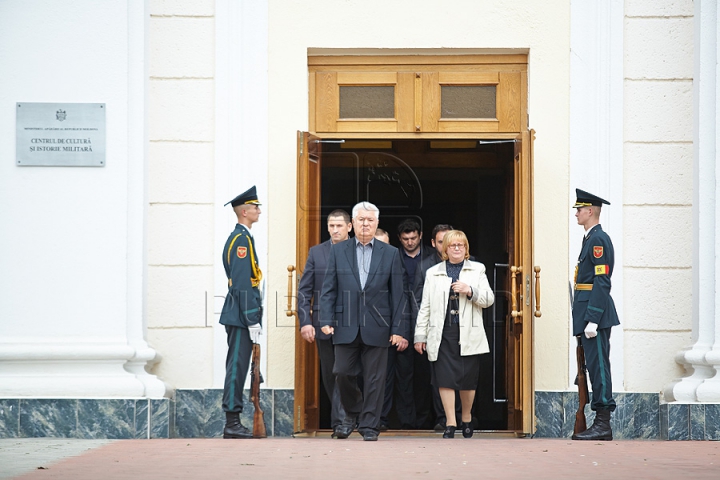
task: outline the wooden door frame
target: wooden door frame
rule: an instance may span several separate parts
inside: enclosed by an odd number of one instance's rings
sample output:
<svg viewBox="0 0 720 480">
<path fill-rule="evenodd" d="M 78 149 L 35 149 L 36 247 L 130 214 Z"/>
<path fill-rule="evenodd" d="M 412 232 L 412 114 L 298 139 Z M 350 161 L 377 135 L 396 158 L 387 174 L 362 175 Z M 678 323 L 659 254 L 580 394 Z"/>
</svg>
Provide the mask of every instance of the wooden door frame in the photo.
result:
<svg viewBox="0 0 720 480">
<path fill-rule="evenodd" d="M 296 236 L 296 261 L 295 270 L 297 274 L 294 289 L 297 293 L 298 278 L 302 275 L 310 247 L 320 243 L 320 234 L 321 214 L 320 207 L 321 197 L 320 180 L 321 158 L 322 149 L 317 137 L 306 132 L 297 131 L 297 165 L 298 171 L 297 194 L 297 222 L 298 228 Z M 320 384 L 319 361 L 316 346 L 305 341 L 300 334 L 298 311 L 291 311 L 287 314 L 295 313 L 296 319 L 295 346 L 295 374 L 293 420 L 293 432 L 316 431 L 319 424 L 319 388 Z M 292 298 L 293 291 L 287 293 Z M 310 166 L 314 161 L 314 169 Z M 305 368 L 312 364 L 312 368 Z"/>
<path fill-rule="evenodd" d="M 533 434 L 535 429 L 534 403 L 533 338 L 533 309 L 534 303 L 532 279 L 533 261 L 533 161 L 532 156 L 534 132 L 528 129 L 527 102 L 528 91 L 527 70 L 521 73 L 519 89 L 512 93 L 521 96 L 518 131 L 481 133 L 449 132 L 445 133 L 433 132 L 404 133 L 400 132 L 345 132 L 299 133 L 298 141 L 307 141 L 313 134 L 319 139 L 383 139 L 398 140 L 409 139 L 422 140 L 439 139 L 448 140 L 471 139 L 479 140 L 486 139 L 519 139 L 520 158 L 523 163 L 519 185 L 515 184 L 513 193 L 515 202 L 521 202 L 514 214 L 522 213 L 518 221 L 525 223 L 523 228 L 514 227 L 514 232 L 521 232 L 521 249 L 514 253 L 513 263 L 523 266 L 522 289 L 530 281 L 530 296 L 524 293 L 520 302 L 522 341 L 518 342 L 522 354 L 520 364 L 515 370 L 516 385 L 520 394 L 518 408 L 522 410 L 522 419 L 507 427 L 519 435 Z M 294 431 L 315 435 L 319 426 L 319 412 L 312 410 L 319 407 L 319 372 L 316 346 L 306 342 L 299 336 L 299 327 L 296 336 L 296 357 Z M 312 194 L 308 175 L 303 166 L 303 145 L 298 145 L 298 219 L 296 267 L 303 268 L 310 247 L 318 243 L 321 223 L 320 202 L 321 198 L 319 184 Z M 372 65 L 375 70 L 380 65 L 406 62 L 417 63 L 417 57 L 410 58 L 395 56 L 378 59 L 374 57 L 334 57 L 331 61 L 339 64 Z M 309 125 L 314 131 L 315 121 L 315 98 L 314 83 L 310 83 Z M 462 56 L 437 56 L 427 61 L 431 63 L 445 62 L 451 66 L 451 61 L 463 64 Z M 302 216 L 311 211 L 315 211 L 314 227 L 308 230 L 310 223 Z M 527 67 L 527 56 L 498 57 L 508 63 L 518 63 L 519 57 L 524 57 Z M 308 204 L 306 195 L 316 195 L 316 209 Z M 466 56 L 466 63 L 477 62 L 482 56 Z M 318 64 L 310 56 L 308 65 Z M 313 398 L 307 398 L 307 393 L 312 393 Z M 312 364 L 312 373 L 307 367 Z"/>
</svg>

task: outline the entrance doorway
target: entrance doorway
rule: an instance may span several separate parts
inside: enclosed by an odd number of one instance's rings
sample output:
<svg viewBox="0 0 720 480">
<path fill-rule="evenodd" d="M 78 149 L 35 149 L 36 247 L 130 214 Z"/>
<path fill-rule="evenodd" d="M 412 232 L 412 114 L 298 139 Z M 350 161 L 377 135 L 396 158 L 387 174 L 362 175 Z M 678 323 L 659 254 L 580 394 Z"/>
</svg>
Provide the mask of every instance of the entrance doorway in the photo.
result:
<svg viewBox="0 0 720 480">
<path fill-rule="evenodd" d="M 488 137 L 482 140 L 388 139 L 325 139 L 298 132 L 298 265 L 304 265 L 308 248 L 326 239 L 325 222 L 327 214 L 335 208 L 351 209 L 360 200 L 369 200 L 380 208 L 380 226 L 395 236 L 395 228 L 404 218 L 415 217 L 422 226 L 425 243 L 435 223 L 450 223 L 468 234 L 472 255 L 485 264 L 496 298 L 494 307 L 485 310 L 484 321 L 492 351 L 483 360 L 474 412 L 476 427 L 482 430 L 507 431 L 523 436 L 534 431 L 534 397 L 532 355 L 533 318 L 540 316 L 539 268 L 532 265 L 532 130 L 513 139 Z M 314 346 L 308 344 L 297 334 L 296 339 L 295 432 L 315 433 L 327 424 L 328 401 L 322 399 L 318 360 Z"/>
<path fill-rule="evenodd" d="M 473 421 L 477 430 L 510 431 L 522 426 L 521 409 L 514 408 L 513 396 L 516 389 L 518 370 L 513 319 L 510 314 L 512 307 L 509 285 L 515 238 L 515 198 L 517 171 L 516 140 L 419 140 L 403 139 L 323 140 L 315 139 L 314 153 L 319 185 L 319 210 L 312 214 L 311 235 L 323 242 L 329 238 L 325 225 L 327 214 L 338 207 L 349 211 L 361 200 L 373 202 L 380 210 L 380 227 L 388 231 L 393 245 L 401 249 L 395 228 L 406 218 L 413 218 L 421 225 L 424 246 L 430 249 L 431 231 L 436 224 L 445 223 L 464 231 L 469 239 L 471 256 L 486 266 L 488 279 L 495 294 L 495 304 L 484 311 L 484 324 L 491 351 L 482 357 L 477 393 L 473 408 Z M 330 405 L 319 375 L 315 375 L 318 393 L 316 429 L 330 429 Z M 389 424 L 391 429 L 400 427 L 391 411 Z"/>
<path fill-rule="evenodd" d="M 492 353 L 484 356 L 474 411 L 476 428 L 525 435 L 534 432 L 534 397 L 532 353 L 533 316 L 539 317 L 539 269 L 532 264 L 533 225 L 532 132 L 527 126 L 527 53 L 517 52 L 459 55 L 440 50 L 435 54 L 410 55 L 322 54 L 308 56 L 309 87 L 308 132 L 298 132 L 296 265 L 288 267 L 290 277 L 295 268 L 301 276 L 309 248 L 328 238 L 325 218 L 333 208 L 351 209 L 358 201 L 369 200 L 380 208 L 380 227 L 389 231 L 392 244 L 399 246 L 395 227 L 406 218 L 415 218 L 422 227 L 424 245 L 429 245 L 433 225 L 446 222 L 468 234 L 472 255 L 484 264 L 496 297 L 495 306 L 485 310 L 484 320 Z M 328 402 L 322 390 L 316 348 L 296 334 L 294 431 L 313 434 L 327 425 Z M 293 297 L 290 280 L 288 298 Z M 294 312 L 288 304 L 288 316 Z"/>
</svg>

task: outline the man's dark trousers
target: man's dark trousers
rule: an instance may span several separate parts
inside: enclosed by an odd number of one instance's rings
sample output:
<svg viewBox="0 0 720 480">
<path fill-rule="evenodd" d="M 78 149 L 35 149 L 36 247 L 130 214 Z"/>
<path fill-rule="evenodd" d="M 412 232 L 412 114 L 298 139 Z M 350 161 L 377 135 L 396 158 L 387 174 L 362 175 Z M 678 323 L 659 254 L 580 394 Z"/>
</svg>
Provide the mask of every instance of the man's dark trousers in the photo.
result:
<svg viewBox="0 0 720 480">
<path fill-rule="evenodd" d="M 357 417 L 361 435 L 367 432 L 379 433 L 378 429 L 368 426 L 378 425 L 380 419 L 375 416 L 381 412 L 384 398 L 386 370 L 388 351 L 388 347 L 378 347 L 366 345 L 362 342 L 359 332 L 354 341 L 349 344 L 335 344 L 335 365 L 333 370 L 336 375 L 336 381 L 347 416 L 351 418 Z M 363 378 L 364 390 L 361 392 L 356 379 L 362 372 Z"/>
<path fill-rule="evenodd" d="M 338 387 L 335 380 L 335 376 L 333 370 L 335 359 L 334 346 L 331 339 L 321 339 L 316 336 L 315 341 L 317 345 L 322 379 L 326 393 L 331 402 L 331 427 L 333 429 L 341 424 L 345 416 L 345 412 L 342 406 Z"/>
<path fill-rule="evenodd" d="M 410 346 L 403 351 L 397 351 L 395 347 L 390 347 L 388 354 L 388 364 L 382 418 L 386 422 L 394 402 L 399 423 L 401 429 L 416 429 L 416 413 L 414 393 L 414 358 L 416 353 L 414 347 Z"/>
</svg>

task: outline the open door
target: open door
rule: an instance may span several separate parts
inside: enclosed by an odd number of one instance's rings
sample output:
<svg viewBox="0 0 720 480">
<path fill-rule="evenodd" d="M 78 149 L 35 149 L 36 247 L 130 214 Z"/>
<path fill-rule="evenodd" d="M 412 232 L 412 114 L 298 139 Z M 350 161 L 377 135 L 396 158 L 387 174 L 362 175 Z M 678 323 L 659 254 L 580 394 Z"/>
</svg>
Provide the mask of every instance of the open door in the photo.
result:
<svg viewBox="0 0 720 480">
<path fill-rule="evenodd" d="M 297 132 L 297 160 L 297 222 L 296 245 L 296 269 L 298 276 L 302 275 L 310 247 L 320 243 L 321 197 L 321 144 L 318 138 L 306 132 Z M 320 409 L 320 385 L 319 362 L 316 346 L 303 340 L 299 332 L 299 322 L 296 315 L 295 365 L 294 416 L 294 432 L 313 432 L 318 429 Z M 297 292 L 297 280 L 293 289 Z"/>
<path fill-rule="evenodd" d="M 383 227 L 392 231 L 402 219 L 412 216 L 422 218 L 428 229 L 441 222 L 464 226 L 479 257 L 501 271 L 496 290 L 502 290 L 497 319 L 494 313 L 488 323 L 500 326 L 496 344 L 499 366 L 499 389 L 487 398 L 485 407 L 502 405 L 502 408 L 484 408 L 478 419 L 482 430 L 506 432 L 521 436 L 534 433 L 533 330 L 533 315 L 539 316 L 538 272 L 533 266 L 532 130 L 516 137 L 513 145 L 491 141 L 481 148 L 476 141 L 432 145 L 428 139 L 405 139 L 335 142 L 298 132 L 297 249 L 296 267 L 300 270 L 304 268 L 309 248 L 323 240 L 322 204 L 346 209 L 358 202 L 358 192 L 366 192 L 368 182 L 386 173 L 385 179 L 402 178 L 403 171 L 385 162 L 378 166 L 378 158 L 400 158 L 413 174 L 416 181 L 430 191 L 445 191 L 451 186 L 464 193 L 424 205 L 407 204 L 397 201 L 402 189 L 388 188 L 373 191 L 373 198 L 383 210 Z M 294 432 L 315 435 L 328 413 L 321 387 L 319 362 L 315 346 L 304 341 L 297 331 L 296 335 Z M 484 212 L 482 225 L 476 225 L 479 210 Z M 477 205 L 477 209 L 468 209 L 466 205 Z M 491 388 L 497 385 L 492 375 Z"/>
<path fill-rule="evenodd" d="M 531 130 L 522 133 L 516 140 L 514 154 L 514 182 L 512 207 L 513 225 L 509 279 L 512 305 L 508 325 L 509 331 L 508 362 L 509 410 L 509 428 L 520 434 L 532 434 L 534 430 L 534 388 L 532 347 L 533 343 L 533 315 L 540 317 L 539 302 L 539 267 L 533 267 L 533 179 L 532 144 L 535 132 Z"/>
</svg>

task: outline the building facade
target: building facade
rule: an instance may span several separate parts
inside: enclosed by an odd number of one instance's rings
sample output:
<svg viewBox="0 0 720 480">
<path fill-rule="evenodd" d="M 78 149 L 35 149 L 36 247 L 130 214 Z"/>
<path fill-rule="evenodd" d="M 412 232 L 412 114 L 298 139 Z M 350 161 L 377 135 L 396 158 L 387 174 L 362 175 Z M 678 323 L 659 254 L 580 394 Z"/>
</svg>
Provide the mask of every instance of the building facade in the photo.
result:
<svg viewBox="0 0 720 480">
<path fill-rule="evenodd" d="M 312 353 L 299 341 L 288 284 L 289 265 L 301 272 L 307 246 L 322 239 L 324 213 L 368 198 L 381 206 L 381 227 L 392 226 L 401 216 L 417 216 L 432 225 L 445 214 L 469 231 L 480 260 L 497 273 L 496 296 L 504 298 L 489 324 L 498 325 L 498 359 L 487 372 L 500 378 L 484 384 L 494 409 L 484 429 L 556 437 L 570 436 L 577 401 L 568 286 L 583 236 L 571 209 L 576 186 L 610 200 L 601 217 L 617 251 L 612 291 L 622 324 L 613 330 L 611 359 L 618 406 L 613 422 L 617 438 L 720 439 L 720 384 L 717 378 L 720 326 L 716 305 L 718 62 L 717 2 L 707 1 L 514 2 L 348 1 L 117 0 L 63 2 L 6 0 L 0 3 L 0 196 L 0 218 L 6 227 L 0 239 L 0 435 L 96 438 L 211 437 L 222 433 L 221 399 L 226 335 L 217 322 L 227 284 L 221 261 L 222 247 L 236 220 L 224 203 L 255 184 L 264 210 L 253 230 L 265 279 L 262 398 L 272 435 L 313 434 L 324 425 Z M 31 103 L 72 108 L 104 103 L 105 154 L 103 166 L 28 166 L 17 164 L 22 105 Z M 455 86 L 491 86 L 494 120 L 434 118 L 432 92 Z M 324 113 L 347 87 L 388 87 L 396 93 L 390 121 L 355 121 L 352 113 L 332 119 Z M 470 178 L 476 193 L 468 207 L 432 196 L 435 190 Z M 394 183 L 412 190 L 403 203 L 368 186 L 370 167 L 377 167 L 376 185 Z M 378 151 L 397 163 L 370 164 Z M 510 265 L 524 267 L 516 279 Z"/>
</svg>

